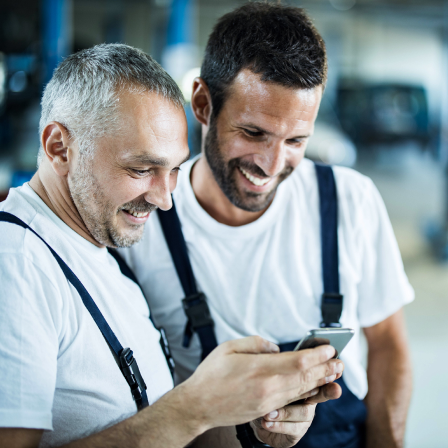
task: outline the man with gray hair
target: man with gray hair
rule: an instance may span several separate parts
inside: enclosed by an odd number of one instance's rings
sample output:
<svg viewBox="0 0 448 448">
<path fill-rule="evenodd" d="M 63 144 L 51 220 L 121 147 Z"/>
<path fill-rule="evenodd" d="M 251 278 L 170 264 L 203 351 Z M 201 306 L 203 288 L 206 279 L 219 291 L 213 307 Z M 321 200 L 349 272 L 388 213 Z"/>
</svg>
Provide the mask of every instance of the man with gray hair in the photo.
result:
<svg viewBox="0 0 448 448">
<path fill-rule="evenodd" d="M 225 429 L 205 434 L 210 429 L 245 423 L 300 399 L 305 399 L 302 417 L 296 422 L 304 434 L 313 416 L 315 404 L 340 395 L 339 387 L 332 383 L 344 368 L 342 362 L 332 358 L 335 353 L 332 347 L 320 347 L 300 352 L 279 354 L 277 346 L 257 336 L 228 342 L 212 352 L 187 381 L 173 389 L 169 353 L 160 332 L 152 325 L 148 306 L 133 274 L 113 248 L 130 246 L 141 238 L 145 222 L 154 208 L 169 209 L 179 167 L 189 156 L 182 95 L 174 82 L 148 55 L 129 46 L 115 44 L 97 46 L 68 57 L 56 70 L 44 93 L 40 126 L 41 145 L 38 171 L 29 183 L 12 191 L 0 208 L 0 230 L 4 236 L 0 243 L 0 444 L 11 448 L 64 446 L 69 447 L 183 447 L 194 440 L 194 446 L 213 446 L 238 447 L 237 439 Z M 286 446 L 281 436 L 277 446 Z"/>
</svg>

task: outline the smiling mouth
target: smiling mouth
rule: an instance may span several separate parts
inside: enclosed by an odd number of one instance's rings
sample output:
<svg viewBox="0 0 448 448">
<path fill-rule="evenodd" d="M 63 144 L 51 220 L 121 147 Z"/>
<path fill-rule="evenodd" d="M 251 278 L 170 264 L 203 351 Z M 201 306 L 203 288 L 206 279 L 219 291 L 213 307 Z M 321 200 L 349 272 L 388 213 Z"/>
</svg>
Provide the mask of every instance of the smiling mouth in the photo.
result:
<svg viewBox="0 0 448 448">
<path fill-rule="evenodd" d="M 131 210 L 127 210 L 123 209 L 122 211 L 123 211 L 137 218 L 140 218 L 145 217 L 149 215 L 149 212 L 139 212 Z"/>
<path fill-rule="evenodd" d="M 271 178 L 262 178 L 256 177 L 246 171 L 243 168 L 239 167 L 238 168 L 241 172 L 253 185 L 258 186 L 263 186 L 270 182 Z"/>
</svg>

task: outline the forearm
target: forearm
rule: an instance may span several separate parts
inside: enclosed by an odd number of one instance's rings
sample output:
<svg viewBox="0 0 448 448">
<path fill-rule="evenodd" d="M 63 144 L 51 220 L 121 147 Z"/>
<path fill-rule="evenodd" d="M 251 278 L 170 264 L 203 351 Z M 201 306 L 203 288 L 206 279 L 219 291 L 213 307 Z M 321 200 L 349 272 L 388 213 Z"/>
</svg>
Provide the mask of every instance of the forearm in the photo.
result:
<svg viewBox="0 0 448 448">
<path fill-rule="evenodd" d="M 184 447 L 207 429 L 200 421 L 194 419 L 195 414 L 194 409 L 188 406 L 188 401 L 177 388 L 164 396 L 154 404 L 137 413 L 136 415 L 100 432 L 83 439 L 78 440 L 64 446 L 63 448 L 150 448 L 164 446 L 172 448 Z"/>
<path fill-rule="evenodd" d="M 406 420 L 412 389 L 412 377 L 410 357 L 406 347 L 392 345 L 388 347 L 369 351 L 368 364 L 368 376 L 369 392 L 366 398 L 366 403 L 368 412 L 367 425 L 367 448 L 397 448 L 403 446 Z"/>
<path fill-rule="evenodd" d="M 195 442 L 192 444 L 192 448 L 211 448 L 209 447 L 218 448 L 241 448 L 241 444 L 236 437 L 236 430 L 234 426 L 230 427 L 220 427 L 212 429 L 206 432 L 197 438 Z"/>
</svg>

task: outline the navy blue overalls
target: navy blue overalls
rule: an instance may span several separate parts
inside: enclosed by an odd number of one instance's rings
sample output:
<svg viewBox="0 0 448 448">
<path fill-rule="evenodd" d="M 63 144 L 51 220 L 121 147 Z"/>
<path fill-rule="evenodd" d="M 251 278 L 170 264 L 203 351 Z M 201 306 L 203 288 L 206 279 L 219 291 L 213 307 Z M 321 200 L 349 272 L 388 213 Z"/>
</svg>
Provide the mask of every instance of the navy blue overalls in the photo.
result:
<svg viewBox="0 0 448 448">
<path fill-rule="evenodd" d="M 0 211 L 0 222 L 7 222 L 24 228 L 31 231 L 34 234 L 46 245 L 60 266 L 67 280 L 77 291 L 82 301 L 98 327 L 106 341 L 125 379 L 129 386 L 138 411 L 142 410 L 149 405 L 146 391 L 147 387 L 139 370 L 137 362 L 130 348 L 124 348 L 119 341 L 91 296 L 82 283 L 71 269 L 46 241 L 29 226 L 24 222 L 14 215 L 7 212 Z M 123 275 L 134 281 L 141 288 L 134 274 L 121 257 L 115 250 L 108 248 L 109 253 L 115 258 Z M 174 372 L 174 363 L 170 353 L 166 337 L 163 328 L 159 328 L 160 336 L 160 344 L 172 376 Z M 150 313 L 150 318 L 156 328 L 154 323 Z"/>
<path fill-rule="evenodd" d="M 179 218 L 174 203 L 172 208 L 167 211 L 158 210 L 158 215 L 171 256 L 185 294 L 182 304 L 188 320 L 184 333 L 183 346 L 189 347 L 193 332 L 197 333 L 201 344 L 203 360 L 218 344 L 214 331 L 214 325 L 204 294 L 198 292 Z M 338 381 L 343 391 L 340 399 L 320 404 L 316 407 L 316 413 L 312 425 L 297 446 L 304 448 L 363 448 L 365 444 L 365 434 L 366 406 L 347 387 L 341 377 Z M 343 305 L 343 298 L 339 289 L 339 269 L 337 227 L 338 219 L 336 186 L 332 167 L 315 164 L 319 189 L 320 205 L 323 282 L 324 289 L 321 305 L 323 319 L 320 327 L 338 327 Z M 294 341 L 289 343 L 279 344 L 281 351 L 292 351 L 299 341 Z"/>
</svg>

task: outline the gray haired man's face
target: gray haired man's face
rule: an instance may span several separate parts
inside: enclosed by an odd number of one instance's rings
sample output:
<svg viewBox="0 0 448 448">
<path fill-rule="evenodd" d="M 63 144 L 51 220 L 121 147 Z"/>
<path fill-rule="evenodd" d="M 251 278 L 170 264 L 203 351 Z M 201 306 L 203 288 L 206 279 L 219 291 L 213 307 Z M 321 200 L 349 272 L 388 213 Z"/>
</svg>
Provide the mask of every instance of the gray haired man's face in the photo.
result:
<svg viewBox="0 0 448 448">
<path fill-rule="evenodd" d="M 117 247 L 128 247 L 140 240 L 143 234 L 143 228 L 151 212 L 158 207 L 164 210 L 172 207 L 171 194 L 176 185 L 179 167 L 189 156 L 187 137 L 187 125 L 184 110 L 156 93 L 139 94 L 124 92 L 120 96 L 120 132 L 97 139 L 95 149 L 92 156 L 82 156 L 78 158 L 76 168 L 68 179 L 70 191 L 73 201 L 86 227 L 95 240 L 102 245 Z"/>
</svg>

